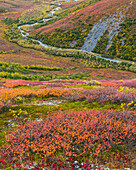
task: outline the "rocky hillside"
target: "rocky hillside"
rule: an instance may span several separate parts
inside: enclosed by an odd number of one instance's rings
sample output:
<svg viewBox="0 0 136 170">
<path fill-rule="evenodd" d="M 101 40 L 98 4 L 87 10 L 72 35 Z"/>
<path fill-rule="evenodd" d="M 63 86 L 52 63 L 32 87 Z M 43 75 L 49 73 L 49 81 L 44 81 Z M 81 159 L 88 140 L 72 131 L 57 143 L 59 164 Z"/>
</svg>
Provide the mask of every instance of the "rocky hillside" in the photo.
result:
<svg viewBox="0 0 136 170">
<path fill-rule="evenodd" d="M 82 0 L 78 1 L 70 2 L 59 4 L 60 9 L 55 12 L 55 17 L 47 22 L 41 24 L 36 26 L 34 30 L 30 30 L 34 38 L 42 40 L 42 42 L 53 46 L 64 48 L 76 48 L 90 52 L 91 51 L 102 54 L 105 56 L 108 55 L 108 57 L 125 59 L 136 61 L 135 47 L 136 43 L 135 36 L 135 20 L 136 16 L 135 12 L 136 2 L 135 0 L 88 0 L 86 1 Z"/>
</svg>

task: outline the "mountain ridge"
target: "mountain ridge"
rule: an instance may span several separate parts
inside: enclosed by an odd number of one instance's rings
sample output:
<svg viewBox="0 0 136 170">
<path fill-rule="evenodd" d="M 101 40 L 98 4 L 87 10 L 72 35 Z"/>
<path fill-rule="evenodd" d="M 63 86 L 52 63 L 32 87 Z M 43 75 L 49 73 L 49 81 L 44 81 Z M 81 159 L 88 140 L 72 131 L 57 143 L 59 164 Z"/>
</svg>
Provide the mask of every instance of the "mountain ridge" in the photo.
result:
<svg viewBox="0 0 136 170">
<path fill-rule="evenodd" d="M 132 44 L 130 42 L 131 36 L 135 38 L 135 14 L 134 10 L 136 6 L 135 5 L 135 1 L 125 1 L 119 0 L 121 1 L 113 0 L 115 1 L 107 0 L 96 1 L 92 3 L 86 7 L 80 7 L 81 9 L 75 11 L 71 13 L 64 18 L 58 18 L 59 14 L 56 13 L 55 19 L 53 23 L 50 23 L 51 20 L 45 24 L 45 26 L 41 24 L 40 28 L 35 27 L 35 28 L 31 33 L 34 38 L 38 39 L 42 39 L 42 42 L 54 46 L 67 48 L 71 48 L 71 47 L 88 51 L 93 51 L 95 47 L 94 52 L 113 56 L 124 59 L 136 61 L 135 47 L 130 47 L 131 45 L 135 46 L 135 39 Z M 103 51 L 97 50 L 96 46 L 101 37 L 102 38 L 105 31 L 109 31 L 108 40 L 107 44 L 103 44 L 105 49 Z M 117 50 L 113 50 L 112 48 L 117 48 L 113 44 L 113 40 L 119 33 L 122 37 L 117 40 L 121 42 L 119 46 Z M 86 2 L 82 1 L 76 5 L 78 5 L 78 7 L 72 7 L 68 7 L 68 10 L 73 11 L 74 8 L 78 9 L 82 2 L 83 3 L 92 2 L 91 0 Z M 129 47 L 129 52 L 132 55 L 131 58 L 126 46 L 126 43 Z M 122 27 L 125 23 L 126 30 Z M 92 15 L 95 10 L 97 12 Z M 92 33 L 92 37 L 88 36 Z M 133 16 L 131 14 L 133 10 Z M 126 23 L 130 21 L 132 23 Z M 125 36 L 127 34 L 130 36 Z M 96 27 L 94 31 L 94 27 Z"/>
</svg>

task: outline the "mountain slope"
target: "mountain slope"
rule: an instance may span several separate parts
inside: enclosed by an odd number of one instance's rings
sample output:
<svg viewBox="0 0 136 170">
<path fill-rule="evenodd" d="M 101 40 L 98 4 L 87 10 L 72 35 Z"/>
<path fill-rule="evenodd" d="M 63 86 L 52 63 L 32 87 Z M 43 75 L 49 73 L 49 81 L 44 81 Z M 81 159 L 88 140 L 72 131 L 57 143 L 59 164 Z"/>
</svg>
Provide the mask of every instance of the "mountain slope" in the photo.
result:
<svg viewBox="0 0 136 170">
<path fill-rule="evenodd" d="M 80 48 L 87 51 L 93 51 L 97 53 L 107 54 L 115 57 L 132 60 L 136 61 L 135 50 L 135 19 L 136 15 L 135 10 L 136 5 L 135 3 L 136 1 L 128 0 L 88 0 L 86 1 L 79 1 L 79 2 L 61 5 L 62 9 L 55 13 L 56 17 L 49 21 L 40 25 L 35 26 L 34 30 L 31 32 L 34 38 L 38 39 L 42 39 L 43 43 L 45 43 L 54 46 L 68 48 Z M 107 41 L 101 39 L 104 39 L 105 31 L 107 31 Z"/>
</svg>

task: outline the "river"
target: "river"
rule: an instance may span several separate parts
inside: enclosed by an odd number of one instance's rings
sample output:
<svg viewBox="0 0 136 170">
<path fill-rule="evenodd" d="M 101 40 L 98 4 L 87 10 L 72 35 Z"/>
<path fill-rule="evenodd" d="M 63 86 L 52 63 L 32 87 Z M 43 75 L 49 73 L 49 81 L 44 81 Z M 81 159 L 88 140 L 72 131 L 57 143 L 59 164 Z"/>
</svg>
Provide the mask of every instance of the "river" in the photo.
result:
<svg viewBox="0 0 136 170">
<path fill-rule="evenodd" d="M 45 18 L 41 20 L 40 21 L 38 24 L 38 22 L 31 24 L 26 24 L 19 26 L 18 27 L 19 31 L 20 30 L 22 36 L 25 37 L 26 37 L 32 40 L 37 42 L 42 46 L 47 47 L 45 48 L 60 49 L 62 48 L 55 47 L 42 43 L 42 41 L 30 38 L 29 35 L 29 33 L 24 31 L 24 30 L 20 28 L 23 26 L 31 26 L 39 24 L 40 22 L 46 22 L 56 17 L 54 14 L 56 10 L 60 9 L 60 5 L 61 5 L 59 2 L 58 6 L 59 5 L 58 7 L 52 9 L 48 14 L 49 17 L 50 15 L 50 18 Z M 107 60 L 113 61 L 114 62 L 121 63 L 122 61 L 115 59 L 107 58 L 103 57 L 99 54 L 97 54 L 96 57 L 101 58 Z M 82 51 L 88 52 L 89 51 L 79 49 Z M 127 62 L 131 63 L 132 62 L 126 61 L 123 62 Z"/>
</svg>

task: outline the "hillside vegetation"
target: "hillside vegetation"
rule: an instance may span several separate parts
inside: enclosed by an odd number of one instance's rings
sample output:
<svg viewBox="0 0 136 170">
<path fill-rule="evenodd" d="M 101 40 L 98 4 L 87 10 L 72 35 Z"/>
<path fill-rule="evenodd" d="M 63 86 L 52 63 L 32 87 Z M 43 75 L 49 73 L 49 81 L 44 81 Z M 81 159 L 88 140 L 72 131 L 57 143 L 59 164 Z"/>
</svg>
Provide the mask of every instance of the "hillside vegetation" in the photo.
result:
<svg viewBox="0 0 136 170">
<path fill-rule="evenodd" d="M 113 32 L 114 37 L 111 37 L 112 43 L 108 46 L 108 50 L 106 50 L 107 45 L 109 40 L 110 32 L 116 22 L 112 20 L 113 24 L 108 25 L 107 30 L 107 38 L 104 37 L 104 32 L 101 33 L 101 36 L 96 45 L 94 52 L 104 54 L 112 57 L 116 57 L 124 59 L 132 60 L 136 61 L 135 46 L 135 17 L 136 19 L 135 10 L 135 1 L 127 0 L 126 1 L 122 0 L 117 1 L 107 0 L 89 0 L 85 1 L 82 1 L 76 4 L 72 4 L 68 6 L 62 6 L 62 10 L 56 13 L 57 17 L 52 20 L 47 22 L 47 23 L 35 26 L 35 30 L 31 33 L 35 34 L 34 38 L 41 39 L 45 43 L 53 46 L 69 48 L 78 48 L 82 47 L 87 36 L 90 31 L 95 23 L 100 22 L 101 18 L 103 21 L 107 17 L 109 18 L 116 14 L 116 18 L 117 22 L 120 22 L 120 27 L 115 28 L 115 33 Z M 72 47 L 71 42 L 76 41 Z M 119 20 L 121 14 L 121 22 Z M 89 47 L 89 40 L 87 44 Z M 94 41 L 91 38 L 90 41 Z"/>
<path fill-rule="evenodd" d="M 136 5 L 136 0 L 48 0 L 0 0 L 0 149 L 0 170 L 26 170 L 30 169 L 39 170 L 112 170 L 116 169 L 121 170 L 135 170 L 136 164 L 136 152 L 135 148 L 136 128 L 135 120 L 136 106 L 136 41 L 135 37 Z"/>
</svg>

